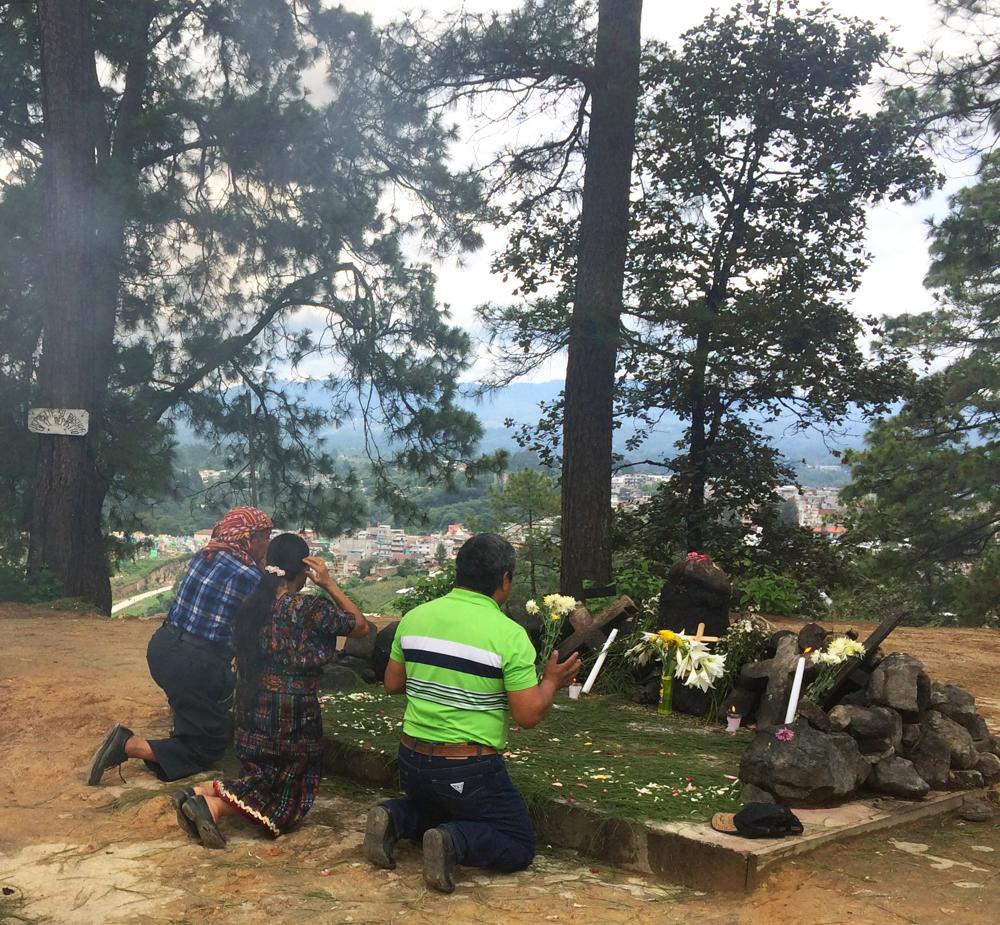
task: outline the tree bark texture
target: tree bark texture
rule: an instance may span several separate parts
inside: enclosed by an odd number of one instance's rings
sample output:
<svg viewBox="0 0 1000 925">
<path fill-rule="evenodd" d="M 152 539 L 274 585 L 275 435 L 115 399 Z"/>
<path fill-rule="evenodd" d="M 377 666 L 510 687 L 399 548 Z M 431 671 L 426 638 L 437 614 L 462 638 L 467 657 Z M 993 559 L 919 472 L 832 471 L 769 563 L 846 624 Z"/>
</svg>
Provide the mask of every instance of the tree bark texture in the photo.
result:
<svg viewBox="0 0 1000 925">
<path fill-rule="evenodd" d="M 709 350 L 709 326 L 706 322 L 700 329 L 694 354 L 688 388 L 691 416 L 687 473 L 689 484 L 685 516 L 685 533 L 688 551 L 701 551 L 705 541 L 705 497 L 707 482 L 708 458 L 706 373 Z"/>
<path fill-rule="evenodd" d="M 612 574 L 610 545 L 613 403 L 628 231 L 631 171 L 635 142 L 635 122 L 639 83 L 641 0 L 600 0 L 594 77 L 591 84 L 592 106 L 587 147 L 574 306 L 570 324 L 563 425 L 561 591 L 580 598 L 586 580 L 607 584 Z"/>
<path fill-rule="evenodd" d="M 34 487 L 29 569 L 49 569 L 61 580 L 66 595 L 87 597 L 108 613 L 112 602 L 100 513 L 108 486 L 98 467 L 98 445 L 103 429 L 103 411 L 112 356 L 116 310 L 118 254 L 107 250 L 117 235 L 106 224 L 110 217 L 100 191 L 97 154 L 106 144 L 88 2 L 84 0 L 40 0 L 37 4 L 41 49 L 44 128 L 42 177 L 45 207 L 46 272 L 38 279 L 43 305 L 43 347 L 39 368 L 39 404 L 45 407 L 84 408 L 91 414 L 87 436 L 41 436 Z"/>
</svg>

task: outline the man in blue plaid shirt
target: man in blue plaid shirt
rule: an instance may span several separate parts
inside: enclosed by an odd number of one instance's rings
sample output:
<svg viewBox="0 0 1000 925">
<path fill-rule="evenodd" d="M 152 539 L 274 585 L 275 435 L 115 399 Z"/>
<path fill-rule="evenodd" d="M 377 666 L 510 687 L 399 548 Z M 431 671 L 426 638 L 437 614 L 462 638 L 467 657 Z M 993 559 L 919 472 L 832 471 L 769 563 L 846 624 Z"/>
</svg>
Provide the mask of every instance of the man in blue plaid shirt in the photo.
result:
<svg viewBox="0 0 1000 925">
<path fill-rule="evenodd" d="M 166 623 L 180 630 L 229 647 L 232 627 L 231 615 L 256 587 L 262 572 L 255 566 L 248 566 L 227 552 L 221 552 L 210 561 L 201 556 L 195 556 L 167 616 Z"/>
<path fill-rule="evenodd" d="M 254 507 L 234 508 L 213 530 L 211 542 L 192 559 L 163 625 L 153 634 L 146 653 L 152 679 L 165 691 L 174 719 L 169 738 L 150 740 L 141 738 L 119 723 L 111 728 L 93 759 L 87 783 L 97 785 L 105 771 L 131 758 L 141 758 L 162 781 L 177 780 L 212 767 L 230 745 L 230 703 L 234 687 L 231 642 L 233 618 L 242 603 L 258 585 L 272 526 L 269 516 Z"/>
</svg>

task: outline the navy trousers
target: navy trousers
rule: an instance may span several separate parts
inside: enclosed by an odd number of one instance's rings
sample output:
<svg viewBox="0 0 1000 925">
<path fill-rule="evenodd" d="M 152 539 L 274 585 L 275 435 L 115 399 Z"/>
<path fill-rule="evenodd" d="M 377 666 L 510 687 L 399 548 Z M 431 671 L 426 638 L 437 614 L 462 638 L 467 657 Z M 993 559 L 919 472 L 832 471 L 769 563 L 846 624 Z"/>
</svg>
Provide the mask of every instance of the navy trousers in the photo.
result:
<svg viewBox="0 0 1000 925">
<path fill-rule="evenodd" d="M 195 646 L 171 627 L 164 624 L 154 632 L 147 647 L 147 660 L 152 678 L 165 692 L 172 712 L 173 724 L 169 739 L 148 740 L 157 762 L 145 762 L 160 780 L 173 781 L 212 768 L 225 752 L 232 740 L 231 703 L 236 679 L 231 666 L 232 654 L 223 646 Z"/>
<path fill-rule="evenodd" d="M 511 781 L 502 758 L 498 755 L 453 759 L 423 755 L 401 745 L 399 749 L 400 784 L 407 798 L 391 800 L 382 804 L 390 814 L 397 837 L 420 840 L 427 828 L 442 827 L 448 831 L 454 843 L 457 861 L 461 864 L 510 872 L 526 869 L 534 858 L 534 832 L 523 800 Z"/>
</svg>

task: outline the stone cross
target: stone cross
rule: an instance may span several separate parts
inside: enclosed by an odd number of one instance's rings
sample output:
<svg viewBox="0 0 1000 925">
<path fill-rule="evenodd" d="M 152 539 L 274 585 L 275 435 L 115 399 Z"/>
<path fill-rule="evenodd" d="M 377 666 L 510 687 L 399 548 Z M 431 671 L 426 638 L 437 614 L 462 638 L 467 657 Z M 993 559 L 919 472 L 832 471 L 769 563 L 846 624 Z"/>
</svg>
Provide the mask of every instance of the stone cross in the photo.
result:
<svg viewBox="0 0 1000 925">
<path fill-rule="evenodd" d="M 634 602 L 628 596 L 622 596 L 596 615 L 591 614 L 585 607 L 579 607 L 570 614 L 568 620 L 573 632 L 558 645 L 559 661 L 565 660 L 571 653 L 584 647 L 598 651 L 602 648 L 613 625 L 617 623 L 620 637 L 632 632 L 637 612 Z"/>
<path fill-rule="evenodd" d="M 765 680 L 766 687 L 757 710 L 757 723 L 760 728 L 778 725 L 783 721 L 787 706 L 792 684 L 792 676 L 800 655 L 797 638 L 794 634 L 780 636 L 778 641 L 776 654 L 773 658 L 745 665 L 741 672 L 741 680 L 751 682 Z"/>
</svg>

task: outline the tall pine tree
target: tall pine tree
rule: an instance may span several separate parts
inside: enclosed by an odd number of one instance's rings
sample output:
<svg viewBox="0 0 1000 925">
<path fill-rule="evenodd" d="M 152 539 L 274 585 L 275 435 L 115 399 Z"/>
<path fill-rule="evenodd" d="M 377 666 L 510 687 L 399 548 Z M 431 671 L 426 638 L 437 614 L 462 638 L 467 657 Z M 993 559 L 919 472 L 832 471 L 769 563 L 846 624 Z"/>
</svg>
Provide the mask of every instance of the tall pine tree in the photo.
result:
<svg viewBox="0 0 1000 925">
<path fill-rule="evenodd" d="M 421 239 L 435 249 L 458 250 L 480 243 L 470 221 L 480 201 L 476 177 L 450 169 L 446 158 L 453 131 L 420 93 L 401 91 L 371 20 L 315 0 L 237 0 L 233 2 L 77 0 L 59 3 L 10 3 L 0 6 L 3 82 L 0 88 L 0 151 L 8 176 L 2 192 L 0 384 L 17 398 L 16 413 L 0 422 L 21 443 L 27 404 L 85 408 L 91 413 L 88 437 L 40 437 L 33 500 L 24 489 L 24 470 L 13 476 L 25 505 L 32 504 L 30 566 L 53 570 L 69 594 L 85 594 L 107 610 L 110 600 L 100 517 L 105 503 L 168 472 L 174 421 L 219 441 L 246 433 L 246 382 L 260 411 L 256 446 L 267 492 L 279 516 L 333 530 L 357 516 L 356 485 L 343 477 L 313 438 L 322 427 L 358 419 L 375 462 L 382 496 L 399 502 L 376 440 L 410 469 L 448 474 L 472 455 L 479 428 L 473 416 L 455 407 L 456 377 L 468 364 L 470 339 L 447 322 L 434 297 L 433 274 L 405 257 L 407 239 Z M 317 403 L 285 388 L 285 378 L 319 368 L 327 392 Z"/>
</svg>

